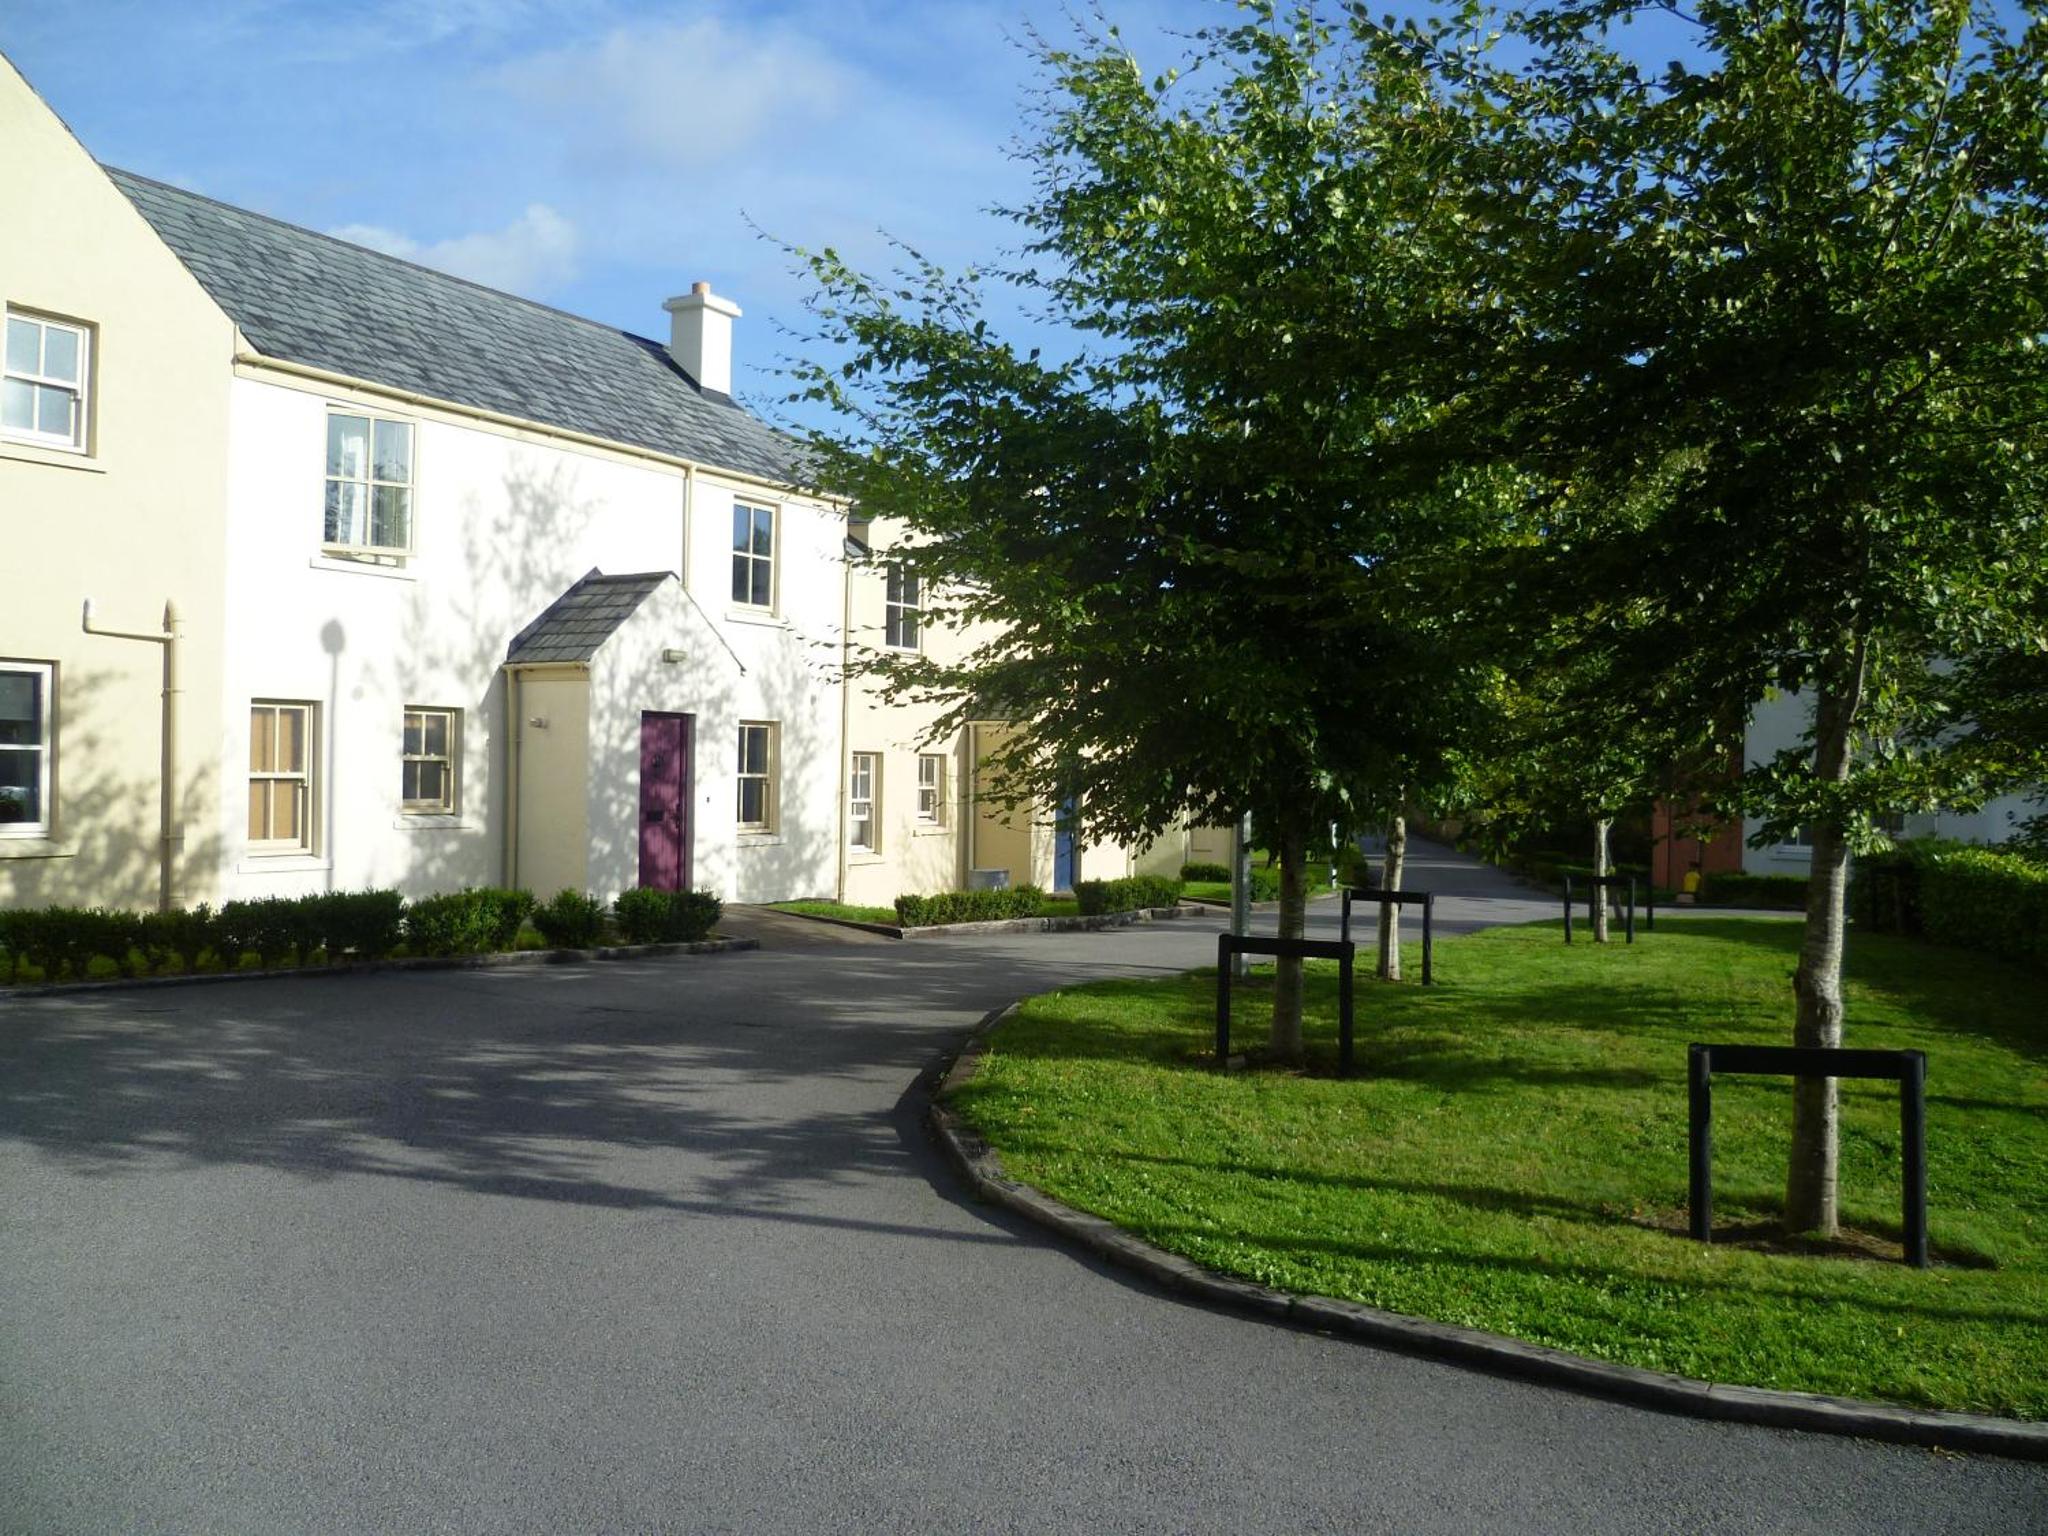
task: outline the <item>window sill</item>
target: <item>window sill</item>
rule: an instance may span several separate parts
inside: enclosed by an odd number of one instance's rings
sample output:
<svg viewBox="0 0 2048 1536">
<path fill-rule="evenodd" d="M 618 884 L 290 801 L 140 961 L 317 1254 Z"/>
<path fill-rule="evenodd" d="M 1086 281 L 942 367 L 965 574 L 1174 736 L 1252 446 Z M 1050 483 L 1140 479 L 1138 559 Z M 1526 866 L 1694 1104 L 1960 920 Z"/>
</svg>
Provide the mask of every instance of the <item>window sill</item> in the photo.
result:
<svg viewBox="0 0 2048 1536">
<path fill-rule="evenodd" d="M 418 581 L 416 573 L 404 566 L 385 565 L 322 554 L 311 557 L 308 562 L 309 568 L 355 575 L 410 582 Z"/>
<path fill-rule="evenodd" d="M 473 832 L 483 830 L 482 823 L 459 814 L 408 814 L 402 813 L 391 822 L 395 830 L 419 832 L 443 830 Z"/>
<path fill-rule="evenodd" d="M 951 832 L 949 828 L 941 824 L 923 825 L 913 828 L 912 837 L 931 837 L 944 836 Z"/>
<path fill-rule="evenodd" d="M 782 846 L 786 840 L 778 833 L 758 831 L 744 831 L 738 833 L 737 840 L 739 847 L 765 847 Z"/>
<path fill-rule="evenodd" d="M 78 846 L 75 842 L 67 842 L 40 835 L 9 834 L 0 837 L 0 860 L 66 858 L 77 856 Z"/>
<path fill-rule="evenodd" d="M 278 874 L 327 871 L 333 868 L 331 859 L 303 853 L 287 853 L 265 854 L 251 852 L 236 867 L 238 874 Z"/>
<path fill-rule="evenodd" d="M 0 459 L 8 459 L 60 468 L 103 474 L 107 472 L 106 466 L 84 450 L 68 449 L 11 439 L 0 439 Z"/>
<path fill-rule="evenodd" d="M 886 862 L 885 856 L 877 850 L 864 850 L 850 851 L 848 860 L 849 866 L 858 867 L 877 865 Z"/>
<path fill-rule="evenodd" d="M 771 610 L 730 608 L 725 616 L 729 622 L 752 626 L 785 629 L 791 627 L 784 618 Z"/>
</svg>

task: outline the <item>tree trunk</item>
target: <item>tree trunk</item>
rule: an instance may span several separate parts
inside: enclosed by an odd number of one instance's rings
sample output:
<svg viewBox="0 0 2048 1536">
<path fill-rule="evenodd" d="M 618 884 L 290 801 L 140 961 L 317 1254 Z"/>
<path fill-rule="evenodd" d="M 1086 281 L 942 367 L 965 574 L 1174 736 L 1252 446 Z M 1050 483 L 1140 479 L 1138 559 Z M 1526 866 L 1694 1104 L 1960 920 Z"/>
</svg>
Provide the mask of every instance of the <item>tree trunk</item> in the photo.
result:
<svg viewBox="0 0 2048 1536">
<path fill-rule="evenodd" d="M 1810 828 L 1812 860 L 1800 957 L 1794 980 L 1797 1008 L 1794 1042 L 1799 1047 L 1839 1048 L 1844 1033 L 1841 976 L 1844 948 L 1848 851 L 1842 826 L 1825 819 Z M 1836 1079 L 1795 1079 L 1785 1215 L 1787 1231 L 1832 1236 L 1837 1232 L 1838 1101 Z M 1853 731 L 1866 671 L 1865 645 L 1859 635 L 1845 675 L 1825 680 L 1817 694 L 1814 732 L 1816 777 L 1826 784 L 1845 783 L 1851 770 Z"/>
<path fill-rule="evenodd" d="M 1281 874 L 1277 937 L 1297 940 L 1304 936 L 1306 896 L 1306 832 L 1298 817 L 1282 821 L 1276 841 Z M 1303 963 L 1299 958 L 1278 958 L 1276 965 L 1273 1011 L 1268 1053 L 1275 1062 L 1298 1064 L 1304 1057 L 1302 1029 Z"/>
<path fill-rule="evenodd" d="M 1396 982 L 1401 979 L 1400 946 L 1400 905 L 1388 904 L 1379 909 L 1377 974 L 1382 979 Z M 1397 813 L 1389 822 L 1383 866 L 1382 887 L 1392 892 L 1402 889 L 1406 846 L 1405 816 Z"/>
<path fill-rule="evenodd" d="M 1610 847 L 1611 818 L 1602 817 L 1595 820 L 1594 831 L 1593 867 L 1596 878 L 1612 874 Z M 1595 886 L 1593 890 L 1593 938 L 1596 945 L 1609 942 L 1610 910 L 1609 893 L 1607 888 Z"/>
</svg>

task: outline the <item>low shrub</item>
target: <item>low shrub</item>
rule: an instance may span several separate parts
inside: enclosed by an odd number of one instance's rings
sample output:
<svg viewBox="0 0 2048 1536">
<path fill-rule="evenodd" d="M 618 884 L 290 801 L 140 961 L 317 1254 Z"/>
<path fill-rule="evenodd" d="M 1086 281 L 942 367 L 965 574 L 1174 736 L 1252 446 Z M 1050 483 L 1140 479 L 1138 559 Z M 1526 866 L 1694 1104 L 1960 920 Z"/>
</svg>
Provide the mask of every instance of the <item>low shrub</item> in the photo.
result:
<svg viewBox="0 0 2048 1536">
<path fill-rule="evenodd" d="M 722 914 L 722 902 L 709 892 L 636 889 L 622 892 L 615 905 L 620 930 L 628 943 L 634 944 L 702 941 L 709 936 Z"/>
<path fill-rule="evenodd" d="M 1159 876 L 1136 876 L 1119 879 L 1077 882 L 1074 889 L 1082 915 L 1095 915 L 1177 905 L 1181 896 L 1182 882 Z"/>
<path fill-rule="evenodd" d="M 298 965 L 320 945 L 320 935 L 312 907 L 313 898 L 269 897 L 223 903 L 216 923 L 217 949 L 229 970 L 238 969 L 245 953 L 256 953 L 262 966 L 269 969 L 288 959 Z"/>
<path fill-rule="evenodd" d="M 1892 851 L 1855 862 L 1850 893 L 1851 916 L 1858 926 L 1985 952 L 2038 965 L 2048 965 L 2048 866 L 2020 854 L 1932 839 L 1901 843 Z"/>
<path fill-rule="evenodd" d="M 968 922 L 1015 919 L 1039 915 L 1045 895 L 1038 887 L 1026 885 L 1002 889 L 982 889 L 899 896 L 894 902 L 899 923 L 906 927 L 937 926 Z"/>
<path fill-rule="evenodd" d="M 1205 883 L 1228 882 L 1231 878 L 1231 872 L 1228 866 L 1220 863 L 1189 862 L 1182 865 L 1179 872 L 1181 882 L 1201 882 Z"/>
<path fill-rule="evenodd" d="M 603 931 L 604 906 L 597 898 L 566 887 L 548 901 L 536 907 L 531 920 L 548 945 L 554 948 L 591 948 L 597 943 Z"/>
<path fill-rule="evenodd" d="M 1717 872 L 1704 875 L 1698 897 L 1703 905 L 1757 909 L 1798 910 L 1805 906 L 1809 879 L 1803 875 L 1760 875 L 1735 872 Z"/>
<path fill-rule="evenodd" d="M 530 891 L 486 887 L 432 896 L 410 903 L 405 914 L 406 943 L 413 954 L 446 955 L 512 950 L 522 925 L 535 908 L 535 899 Z"/>
<path fill-rule="evenodd" d="M 345 954 L 372 961 L 389 955 L 403 940 L 405 903 L 397 890 L 368 889 L 355 892 L 328 892 L 302 899 L 308 907 L 310 924 L 330 961 L 340 960 Z"/>
<path fill-rule="evenodd" d="M 168 912 L 148 912 L 140 915 L 137 945 L 153 966 L 162 967 L 175 963 L 175 969 L 186 972 L 196 971 L 204 953 L 217 947 L 217 918 L 210 905 L 202 904 L 196 907 Z"/>
</svg>

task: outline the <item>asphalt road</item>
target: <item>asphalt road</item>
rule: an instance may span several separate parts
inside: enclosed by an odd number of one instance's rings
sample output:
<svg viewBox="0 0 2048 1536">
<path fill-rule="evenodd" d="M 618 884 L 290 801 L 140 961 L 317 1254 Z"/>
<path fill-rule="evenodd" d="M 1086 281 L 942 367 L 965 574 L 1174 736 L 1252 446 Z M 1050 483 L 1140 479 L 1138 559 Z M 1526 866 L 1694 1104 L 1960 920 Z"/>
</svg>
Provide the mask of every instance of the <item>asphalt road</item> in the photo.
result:
<svg viewBox="0 0 2048 1536">
<path fill-rule="evenodd" d="M 1178 970 L 1213 955 L 1213 923 L 1094 935 L 807 945 L 749 954 L 594 966 L 232 984 L 0 1002 L 0 1530 L 12 1532 L 1030 1531 L 2017 1532 L 2048 1530 L 2048 1468 L 1677 1418 L 1416 1360 L 1180 1302 L 964 1198 L 921 1127 L 919 1078 L 991 1007 L 1078 977 Z M 1445 927 L 1542 912 L 1480 897 L 1446 904 Z"/>
</svg>

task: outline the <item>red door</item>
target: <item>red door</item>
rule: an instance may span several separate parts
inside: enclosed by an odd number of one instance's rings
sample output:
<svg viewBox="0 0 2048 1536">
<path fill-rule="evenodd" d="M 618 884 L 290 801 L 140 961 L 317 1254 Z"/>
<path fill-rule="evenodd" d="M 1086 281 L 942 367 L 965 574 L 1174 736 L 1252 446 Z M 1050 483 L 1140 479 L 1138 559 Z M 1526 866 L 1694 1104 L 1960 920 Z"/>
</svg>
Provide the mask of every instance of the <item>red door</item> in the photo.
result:
<svg viewBox="0 0 2048 1536">
<path fill-rule="evenodd" d="M 691 877 L 691 851 L 689 834 L 691 717 L 685 715 L 642 712 L 639 820 L 639 885 L 644 888 L 679 890 L 689 888 Z"/>
</svg>

